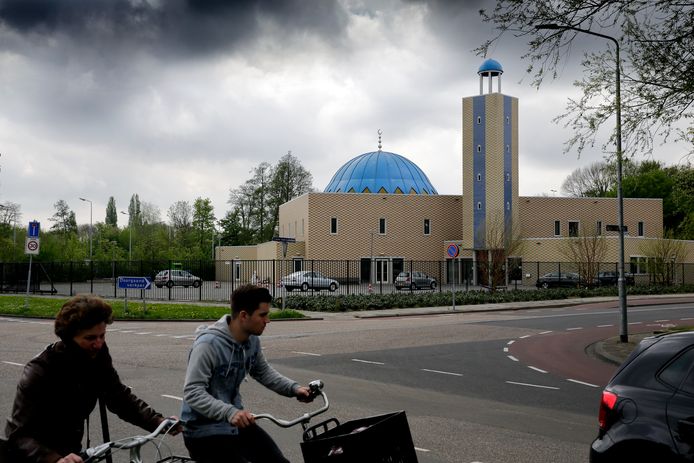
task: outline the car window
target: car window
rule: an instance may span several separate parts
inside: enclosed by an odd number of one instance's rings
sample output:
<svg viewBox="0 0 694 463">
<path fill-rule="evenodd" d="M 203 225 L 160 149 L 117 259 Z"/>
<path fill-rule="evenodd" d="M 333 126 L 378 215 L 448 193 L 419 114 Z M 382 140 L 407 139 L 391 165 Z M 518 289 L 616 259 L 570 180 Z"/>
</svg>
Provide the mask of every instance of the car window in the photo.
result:
<svg viewBox="0 0 694 463">
<path fill-rule="evenodd" d="M 687 351 L 680 355 L 663 369 L 659 375 L 659 379 L 669 385 L 675 388 L 678 388 L 687 374 L 689 372 L 694 361 L 694 348 L 689 348 Z M 691 386 L 694 390 L 694 385 Z"/>
</svg>

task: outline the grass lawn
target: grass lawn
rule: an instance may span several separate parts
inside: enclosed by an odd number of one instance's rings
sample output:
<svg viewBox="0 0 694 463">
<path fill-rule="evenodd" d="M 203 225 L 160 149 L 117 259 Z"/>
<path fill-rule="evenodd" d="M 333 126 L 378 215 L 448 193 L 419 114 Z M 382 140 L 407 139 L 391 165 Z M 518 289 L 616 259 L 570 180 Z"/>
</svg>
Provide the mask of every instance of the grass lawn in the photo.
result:
<svg viewBox="0 0 694 463">
<path fill-rule="evenodd" d="M 113 309 L 115 319 L 122 320 L 214 320 L 230 312 L 229 305 L 203 305 L 179 303 L 157 302 L 147 302 L 146 309 L 141 300 L 129 300 L 127 313 L 123 300 L 107 300 Z M 60 308 L 69 298 L 43 297 L 29 297 L 28 308 L 25 308 L 25 296 L 9 295 L 0 295 L 0 315 L 23 316 L 33 318 L 54 318 Z M 270 314 L 270 319 L 304 318 L 303 314 L 294 310 L 273 310 Z"/>
</svg>

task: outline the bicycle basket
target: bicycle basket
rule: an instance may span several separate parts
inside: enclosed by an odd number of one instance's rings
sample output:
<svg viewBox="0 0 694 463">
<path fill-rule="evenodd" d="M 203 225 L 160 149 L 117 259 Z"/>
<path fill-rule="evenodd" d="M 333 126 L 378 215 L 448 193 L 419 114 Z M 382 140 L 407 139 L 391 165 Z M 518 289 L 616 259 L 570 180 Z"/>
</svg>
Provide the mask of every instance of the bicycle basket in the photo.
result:
<svg viewBox="0 0 694 463">
<path fill-rule="evenodd" d="M 301 448 L 305 463 L 343 463 L 347 462 L 372 463 L 418 463 L 405 411 L 400 411 L 381 415 L 349 421 L 301 443 Z"/>
</svg>

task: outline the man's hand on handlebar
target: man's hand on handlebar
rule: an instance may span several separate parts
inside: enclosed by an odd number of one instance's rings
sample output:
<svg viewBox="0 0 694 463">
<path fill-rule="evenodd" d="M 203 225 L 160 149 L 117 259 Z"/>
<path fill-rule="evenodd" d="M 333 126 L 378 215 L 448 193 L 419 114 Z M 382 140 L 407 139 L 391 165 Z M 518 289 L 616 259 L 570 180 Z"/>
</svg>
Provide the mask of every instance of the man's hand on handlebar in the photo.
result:
<svg viewBox="0 0 694 463">
<path fill-rule="evenodd" d="M 233 415 L 230 420 L 230 424 L 239 428 L 245 428 L 254 424 L 255 424 L 255 416 L 251 413 L 244 410 L 240 410 Z"/>
<path fill-rule="evenodd" d="M 169 420 L 174 420 L 176 423 L 176 425 L 168 431 L 168 434 L 172 436 L 178 435 L 179 433 L 183 432 L 183 427 L 178 417 L 176 416 L 171 416 L 167 418 L 163 418 L 159 421 L 159 425 L 162 421 Z"/>
<path fill-rule="evenodd" d="M 316 395 L 310 388 L 302 386 L 297 388 L 295 393 L 298 401 L 305 403 L 309 403 L 313 401 Z"/>
<path fill-rule="evenodd" d="M 55 463 L 83 463 L 84 460 L 79 456 L 79 455 L 72 453 L 60 459 Z"/>
</svg>

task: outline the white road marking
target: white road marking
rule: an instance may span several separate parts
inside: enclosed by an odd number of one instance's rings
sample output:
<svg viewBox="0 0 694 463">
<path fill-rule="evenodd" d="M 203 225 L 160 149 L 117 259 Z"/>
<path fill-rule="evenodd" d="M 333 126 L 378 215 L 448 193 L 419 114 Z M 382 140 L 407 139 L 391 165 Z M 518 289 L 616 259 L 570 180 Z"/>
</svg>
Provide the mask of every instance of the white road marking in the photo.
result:
<svg viewBox="0 0 694 463">
<path fill-rule="evenodd" d="M 384 365 L 384 363 L 380 362 L 363 360 L 359 359 L 354 359 L 353 357 L 352 361 L 357 362 L 369 364 L 380 365 Z"/>
<path fill-rule="evenodd" d="M 591 387 L 598 388 L 599 386 L 597 385 L 581 381 L 568 378 L 567 380 L 574 383 L 583 385 Z"/>
<path fill-rule="evenodd" d="M 131 333 L 134 331 L 130 330 L 122 330 L 119 332 L 124 333 Z"/>
<path fill-rule="evenodd" d="M 297 354 L 311 356 L 322 356 L 321 354 L 305 352 L 297 351 L 292 351 L 292 353 Z"/>
<path fill-rule="evenodd" d="M 8 361 L 3 361 L 1 362 L 9 365 L 20 366 L 22 366 L 23 368 L 24 364 Z"/>
<path fill-rule="evenodd" d="M 162 397 L 168 398 L 180 401 L 182 401 L 182 398 L 180 397 L 166 394 L 162 394 Z"/>
<path fill-rule="evenodd" d="M 462 374 L 458 373 L 443 371 L 426 369 L 422 369 L 422 371 L 447 375 L 449 375 L 461 377 L 463 376 Z"/>
<path fill-rule="evenodd" d="M 566 331 L 580 330 L 584 329 L 581 327 L 574 327 L 570 328 L 566 328 Z"/>
<path fill-rule="evenodd" d="M 533 366 L 529 366 L 527 367 L 538 372 L 546 374 L 548 372 L 539 368 Z"/>
<path fill-rule="evenodd" d="M 159 337 L 163 337 L 168 335 L 166 334 L 157 334 L 154 336 Z"/>
<path fill-rule="evenodd" d="M 690 317 L 686 317 L 688 318 L 681 318 L 680 320 L 684 321 L 693 320 L 694 320 L 694 318 Z"/>
<path fill-rule="evenodd" d="M 615 325 L 611 324 L 607 324 L 603 325 L 599 325 L 596 327 L 601 328 L 608 327 L 612 327 Z"/>
<path fill-rule="evenodd" d="M 504 347 L 503 350 L 505 353 L 509 352 L 509 348 L 508 347 Z"/>
<path fill-rule="evenodd" d="M 661 322 L 668 322 L 671 320 L 655 320 L 654 322 L 656 323 Z"/>
<path fill-rule="evenodd" d="M 176 336 L 170 336 L 175 339 L 189 338 L 192 336 L 190 335 L 180 335 Z"/>
<path fill-rule="evenodd" d="M 557 387 L 540 385 L 525 383 L 509 381 L 505 381 L 506 383 L 516 385 L 531 387 L 540 388 L 550 389 L 555 390 L 559 390 L 559 388 Z"/>
<path fill-rule="evenodd" d="M 520 336 L 519 339 L 523 339 L 533 336 L 529 334 L 529 335 Z"/>
<path fill-rule="evenodd" d="M 631 323 L 627 323 L 630 325 L 642 324 L 642 322 L 629 322 Z"/>
<path fill-rule="evenodd" d="M 541 335 L 552 333 L 552 331 L 550 330 L 549 331 L 545 331 L 538 334 Z"/>
<path fill-rule="evenodd" d="M 510 345 L 514 343 L 515 341 L 516 340 L 511 340 L 507 342 L 507 345 Z"/>
<path fill-rule="evenodd" d="M 137 332 L 133 334 L 140 335 L 147 335 L 152 333 L 150 332 Z"/>
<path fill-rule="evenodd" d="M 414 447 L 416 451 L 423 452 L 430 452 L 430 450 L 429 449 L 425 449 L 416 447 Z"/>
<path fill-rule="evenodd" d="M 507 357 L 513 361 L 518 362 L 519 360 L 513 356 L 509 355 Z"/>
</svg>

